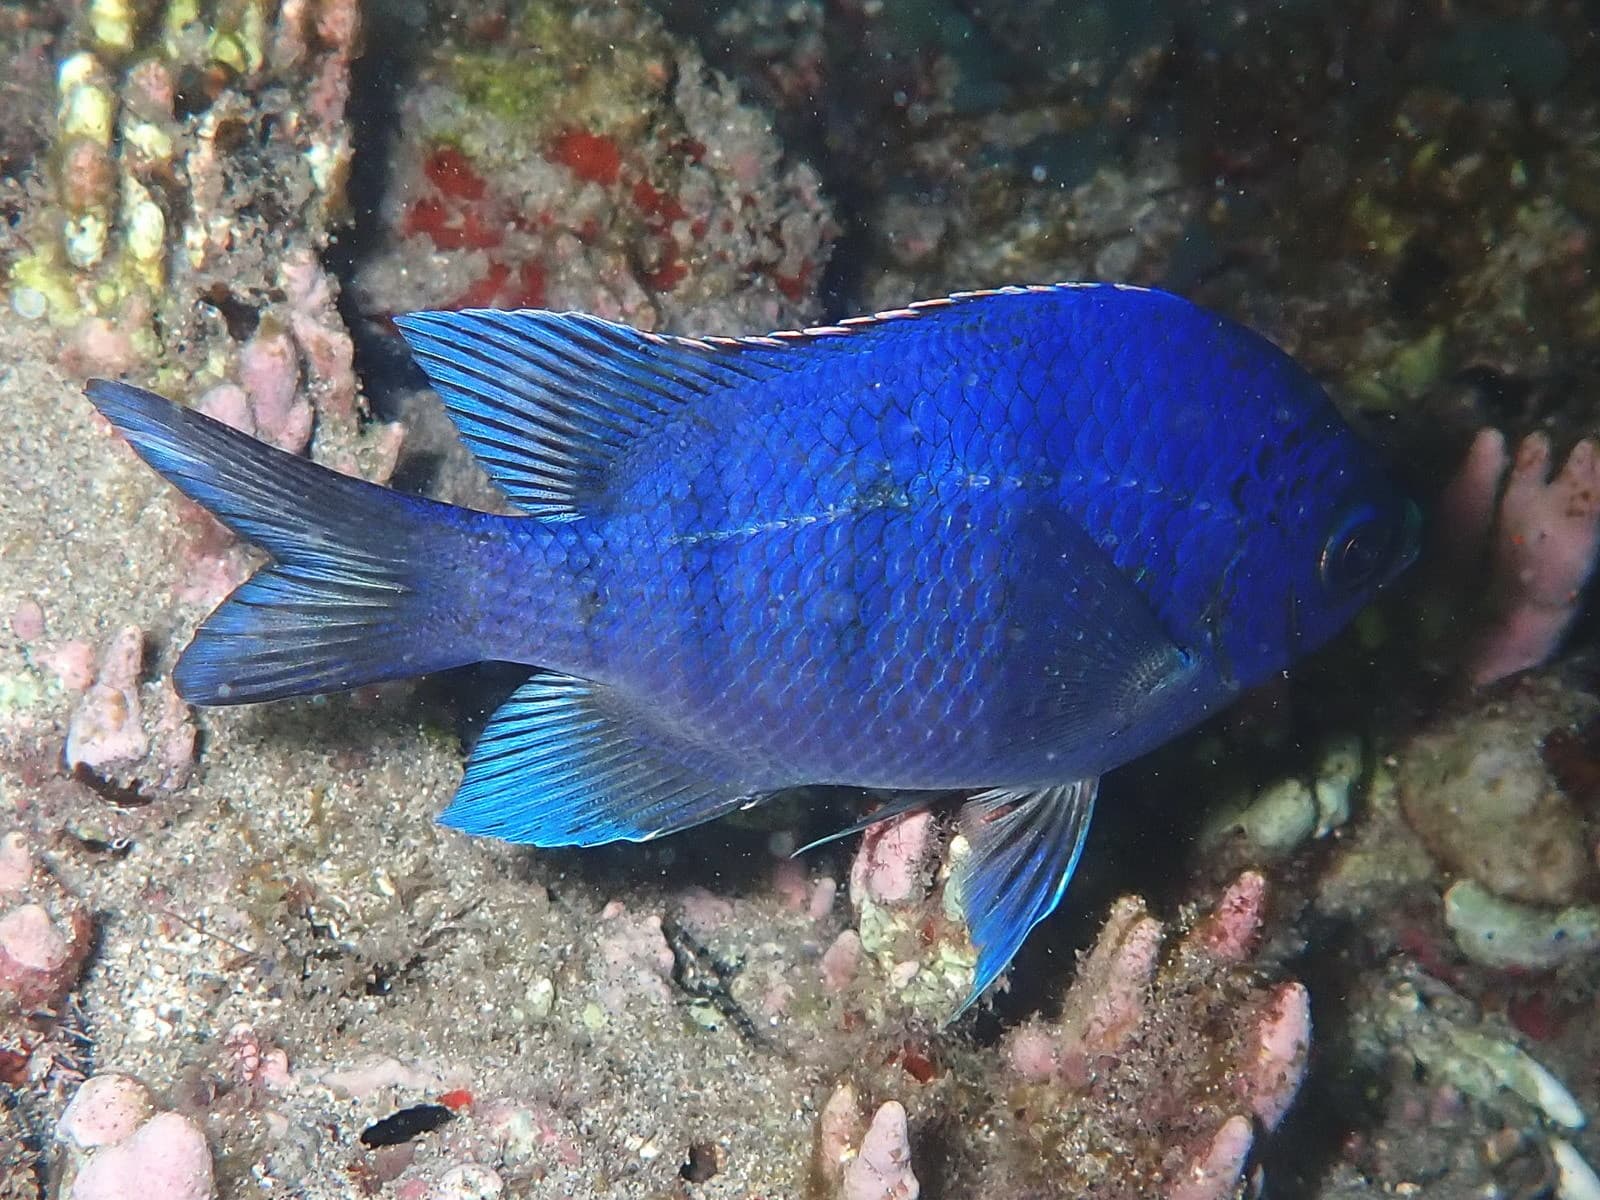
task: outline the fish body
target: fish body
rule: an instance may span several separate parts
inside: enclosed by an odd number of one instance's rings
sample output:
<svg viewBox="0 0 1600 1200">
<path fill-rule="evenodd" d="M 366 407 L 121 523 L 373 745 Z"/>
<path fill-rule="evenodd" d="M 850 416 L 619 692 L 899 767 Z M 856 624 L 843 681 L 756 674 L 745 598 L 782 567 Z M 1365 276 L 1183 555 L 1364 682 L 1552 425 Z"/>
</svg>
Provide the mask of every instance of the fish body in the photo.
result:
<svg viewBox="0 0 1600 1200">
<path fill-rule="evenodd" d="M 578 314 L 479 311 L 410 314 L 396 322 L 468 443 L 519 515 L 472 513 L 332 475 L 134 388 L 96 382 L 89 393 L 154 467 L 277 560 L 210 617 L 176 669 L 179 692 L 196 703 L 234 703 L 328 690 L 486 659 L 540 667 L 484 731 L 445 822 L 537 846 L 640 840 L 696 824 L 796 784 L 827 783 L 894 789 L 906 797 L 982 788 L 961 811 L 973 849 L 953 882 L 979 952 L 975 997 L 1059 900 L 1081 848 L 1099 775 L 1161 744 L 1329 638 L 1415 555 L 1416 512 L 1308 375 L 1261 337 L 1168 294 L 1104 284 L 973 293 L 828 328 L 745 339 L 679 339 L 644 333 Z"/>
</svg>

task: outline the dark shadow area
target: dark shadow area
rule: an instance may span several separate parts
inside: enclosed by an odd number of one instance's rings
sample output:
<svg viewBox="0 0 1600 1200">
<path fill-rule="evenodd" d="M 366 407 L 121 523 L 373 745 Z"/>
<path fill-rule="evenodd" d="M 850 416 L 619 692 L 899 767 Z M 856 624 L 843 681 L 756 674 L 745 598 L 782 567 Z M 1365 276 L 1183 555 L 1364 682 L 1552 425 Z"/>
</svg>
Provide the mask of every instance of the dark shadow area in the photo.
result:
<svg viewBox="0 0 1600 1200">
<path fill-rule="evenodd" d="M 374 6 L 378 10 L 365 26 L 365 53 L 352 64 L 348 113 L 356 148 L 345 190 L 352 217 L 325 254 L 326 265 L 341 283 L 338 308 L 356 346 L 354 367 L 377 420 L 396 420 L 402 414 L 390 401 L 398 389 L 421 387 L 424 379 L 385 315 L 361 312 L 352 284 L 358 266 L 379 248 L 383 235 L 380 210 L 389 181 L 392 158 L 400 133 L 399 100 L 415 72 L 416 52 L 427 13 L 418 6 L 388 3 Z"/>
<path fill-rule="evenodd" d="M 1282 1125 L 1259 1144 L 1257 1159 L 1265 1168 L 1276 1200 L 1316 1200 L 1351 1136 L 1378 1126 L 1384 1091 L 1383 1079 L 1356 1061 L 1347 1049 L 1354 1043 L 1348 984 L 1375 968 L 1361 931 L 1347 923 L 1319 921 L 1306 930 L 1306 949 L 1288 968 L 1306 985 L 1312 998 L 1312 1025 L 1316 1033 L 1306 1080 Z"/>
<path fill-rule="evenodd" d="M 953 1191 L 955 1171 L 956 1147 L 961 1143 L 961 1133 L 957 1127 L 959 1116 L 954 1113 L 944 1112 L 912 1127 L 910 1140 L 913 1148 L 913 1169 L 920 1186 L 920 1200 L 967 1200 L 964 1196 Z"/>
</svg>

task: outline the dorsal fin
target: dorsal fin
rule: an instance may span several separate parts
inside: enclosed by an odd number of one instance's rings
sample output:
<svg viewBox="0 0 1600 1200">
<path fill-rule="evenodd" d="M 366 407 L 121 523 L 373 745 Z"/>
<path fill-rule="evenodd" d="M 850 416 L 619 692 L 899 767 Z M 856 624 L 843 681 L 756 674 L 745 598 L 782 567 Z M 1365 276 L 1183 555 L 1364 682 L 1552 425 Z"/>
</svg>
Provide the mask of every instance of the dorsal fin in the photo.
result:
<svg viewBox="0 0 1600 1200">
<path fill-rule="evenodd" d="M 572 516 L 603 487 L 609 462 L 628 442 L 687 403 L 717 390 L 752 383 L 803 367 L 811 358 L 803 350 L 828 346 L 845 353 L 861 344 L 856 336 L 889 325 L 955 311 L 971 303 L 1062 290 L 1090 291 L 1105 285 L 1059 284 L 962 293 L 831 325 L 743 338 L 684 338 L 644 332 L 585 314 L 527 310 L 426 311 L 397 316 L 395 322 L 474 455 L 519 509 L 545 517 Z"/>
<path fill-rule="evenodd" d="M 629 441 L 688 402 L 720 389 L 783 371 L 782 343 L 694 340 L 649 334 L 584 314 L 537 311 L 468 310 L 457 312 L 417 312 L 395 321 L 474 455 L 518 508 L 542 516 L 570 515 L 602 485 L 609 461 Z"/>
</svg>

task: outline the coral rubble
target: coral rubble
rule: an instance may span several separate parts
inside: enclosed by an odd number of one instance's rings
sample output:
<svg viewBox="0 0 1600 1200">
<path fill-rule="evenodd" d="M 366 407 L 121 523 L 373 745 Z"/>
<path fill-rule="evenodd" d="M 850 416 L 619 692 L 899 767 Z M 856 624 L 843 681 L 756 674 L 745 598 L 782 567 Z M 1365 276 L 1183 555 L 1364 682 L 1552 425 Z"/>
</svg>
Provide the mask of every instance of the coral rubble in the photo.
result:
<svg viewBox="0 0 1600 1200">
<path fill-rule="evenodd" d="M 328 461 L 375 455 L 356 439 L 357 393 L 350 338 L 330 300 L 337 292 L 319 258 L 347 217 L 345 189 L 353 148 L 346 114 L 351 70 L 362 49 L 361 12 L 353 0 L 244 4 L 214 16 L 181 1 L 151 11 L 119 1 L 96 6 L 61 31 L 55 42 L 57 112 L 45 183 L 47 199 L 22 213 L 15 249 L 0 248 L 10 308 L 16 318 L 49 322 L 63 331 L 62 363 L 79 375 L 141 374 L 191 400 L 221 383 L 242 385 L 246 397 L 235 422 L 291 450 L 307 448 L 314 417 L 328 427 L 318 452 Z"/>
</svg>

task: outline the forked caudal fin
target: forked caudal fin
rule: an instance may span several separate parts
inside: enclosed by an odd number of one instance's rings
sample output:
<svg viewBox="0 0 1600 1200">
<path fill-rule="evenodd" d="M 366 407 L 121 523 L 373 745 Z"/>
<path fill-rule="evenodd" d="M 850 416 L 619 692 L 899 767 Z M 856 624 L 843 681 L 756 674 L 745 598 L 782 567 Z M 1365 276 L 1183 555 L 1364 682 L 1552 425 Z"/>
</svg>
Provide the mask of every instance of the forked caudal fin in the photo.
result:
<svg viewBox="0 0 1600 1200">
<path fill-rule="evenodd" d="M 341 690 L 473 662 L 485 657 L 462 610 L 461 582 L 478 540 L 466 536 L 498 518 L 407 495 L 338 473 L 278 449 L 156 394 L 121 383 L 93 379 L 86 395 L 150 466 L 244 539 L 264 548 L 274 559 L 207 618 L 175 668 L 174 683 L 182 698 L 200 705 L 236 704 Z"/>
</svg>

